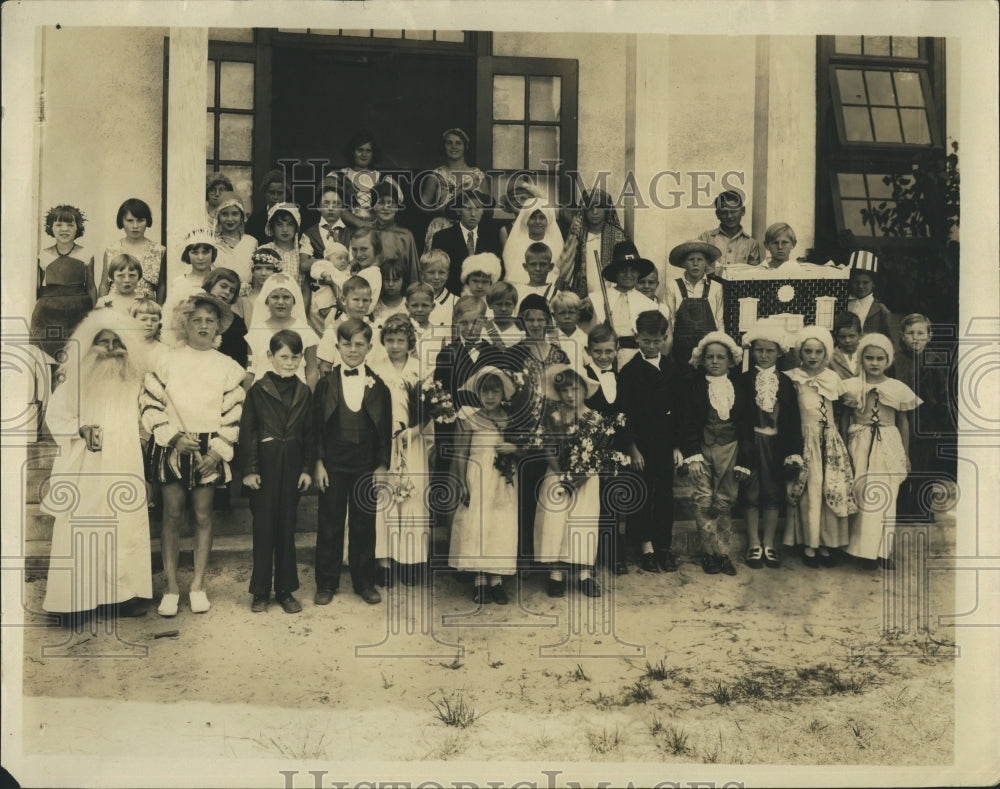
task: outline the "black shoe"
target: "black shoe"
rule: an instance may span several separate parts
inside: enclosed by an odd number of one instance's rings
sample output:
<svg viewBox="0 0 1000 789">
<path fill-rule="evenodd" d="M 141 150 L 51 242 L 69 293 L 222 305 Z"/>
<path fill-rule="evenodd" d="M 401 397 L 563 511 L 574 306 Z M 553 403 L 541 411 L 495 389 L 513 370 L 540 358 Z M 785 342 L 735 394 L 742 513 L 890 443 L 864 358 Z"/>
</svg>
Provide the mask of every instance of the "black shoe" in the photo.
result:
<svg viewBox="0 0 1000 789">
<path fill-rule="evenodd" d="M 728 555 L 723 555 L 716 557 L 719 568 L 722 573 L 732 576 L 736 576 L 737 572 Z"/>
<path fill-rule="evenodd" d="M 877 561 L 879 568 L 890 571 L 895 570 L 896 565 L 891 557 L 879 557 Z"/>
<path fill-rule="evenodd" d="M 145 598 L 134 597 L 116 605 L 110 606 L 111 611 L 120 618 L 136 618 L 145 616 L 148 608 L 148 602 Z"/>
<path fill-rule="evenodd" d="M 629 573 L 628 564 L 625 559 L 620 559 L 616 562 L 614 571 L 617 576 L 626 575 Z"/>
<path fill-rule="evenodd" d="M 549 578 L 546 585 L 546 592 L 549 597 L 558 598 L 564 597 L 565 593 L 565 582 L 562 580 L 558 580 Z"/>
<path fill-rule="evenodd" d="M 815 554 L 811 556 L 807 554 L 803 553 L 803 559 L 802 557 L 803 564 L 807 567 L 814 568 L 818 568 L 820 565 L 820 560 L 819 556 Z"/>
<path fill-rule="evenodd" d="M 291 593 L 286 594 L 276 595 L 276 601 L 286 613 L 292 614 L 301 612 L 302 608 L 301 604 Z"/>
<path fill-rule="evenodd" d="M 859 558 L 857 561 L 859 566 L 862 570 L 873 571 L 880 569 L 880 565 L 877 559 L 871 559 Z"/>
<path fill-rule="evenodd" d="M 759 569 L 763 567 L 763 548 L 760 546 L 749 547 L 746 554 L 746 562 L 747 566 L 753 569 Z"/>
<path fill-rule="evenodd" d="M 356 592 L 367 604 L 374 605 L 379 603 L 383 600 L 381 594 L 372 586 L 367 586 Z"/>
<path fill-rule="evenodd" d="M 780 557 L 776 550 L 772 548 L 764 548 L 763 557 L 763 562 L 765 566 L 772 569 L 780 567 Z"/>
<path fill-rule="evenodd" d="M 261 613 L 267 610 L 269 602 L 269 595 L 254 595 L 251 606 L 251 612 L 256 613 Z"/>
<path fill-rule="evenodd" d="M 491 601 L 491 595 L 486 584 L 475 584 L 472 599 L 476 605 L 483 605 Z"/>
<path fill-rule="evenodd" d="M 651 573 L 659 573 L 661 572 L 654 553 L 644 553 L 640 561 L 640 567 L 643 571 Z"/>
<path fill-rule="evenodd" d="M 828 552 L 826 553 L 819 553 L 818 559 L 821 566 L 825 568 L 831 568 L 837 565 L 836 557 L 832 553 Z"/>
<path fill-rule="evenodd" d="M 404 585 L 410 587 L 418 585 L 418 577 L 420 570 L 420 565 L 414 564 L 410 565 L 401 565 L 401 580 Z"/>
<path fill-rule="evenodd" d="M 702 556 L 701 564 L 703 571 L 707 574 L 717 574 L 721 572 L 721 568 L 715 556 L 706 554 Z"/>
<path fill-rule="evenodd" d="M 375 584 L 390 590 L 393 586 L 395 580 L 391 565 L 388 567 L 379 567 Z"/>
<path fill-rule="evenodd" d="M 491 596 L 494 603 L 501 605 L 508 605 L 509 600 L 502 584 L 498 584 L 490 587 Z"/>
<path fill-rule="evenodd" d="M 657 561 L 659 569 L 663 572 L 676 572 L 677 568 L 676 559 L 670 551 L 662 551 L 657 554 Z"/>
<path fill-rule="evenodd" d="M 321 588 L 316 591 L 314 598 L 314 605 L 322 606 L 330 604 L 333 598 L 335 591 L 334 589 L 325 589 Z"/>
<path fill-rule="evenodd" d="M 589 577 L 579 581 L 579 589 L 586 597 L 597 598 L 601 597 L 601 591 L 599 586 L 595 579 L 591 577 Z"/>
</svg>

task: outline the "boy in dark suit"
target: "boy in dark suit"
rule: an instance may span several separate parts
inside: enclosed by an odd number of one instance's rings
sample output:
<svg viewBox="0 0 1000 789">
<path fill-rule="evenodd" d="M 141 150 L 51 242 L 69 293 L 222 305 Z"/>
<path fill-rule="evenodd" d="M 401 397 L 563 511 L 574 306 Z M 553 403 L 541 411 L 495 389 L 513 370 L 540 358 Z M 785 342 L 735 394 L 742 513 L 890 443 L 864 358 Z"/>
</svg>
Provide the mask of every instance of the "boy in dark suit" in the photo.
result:
<svg viewBox="0 0 1000 789">
<path fill-rule="evenodd" d="M 678 403 L 678 384 L 680 376 L 672 360 L 661 353 L 669 327 L 668 319 L 658 310 L 640 312 L 636 319 L 636 340 L 640 353 L 633 357 L 621 370 L 618 383 L 618 400 L 626 419 L 626 435 L 633 469 L 641 478 L 637 483 L 636 495 L 645 497 L 638 512 L 628 517 L 628 533 L 641 544 L 641 568 L 648 572 L 671 572 L 677 569 L 676 560 L 671 550 L 673 521 L 673 492 L 674 470 L 683 459 L 676 443 L 676 411 Z"/>
<path fill-rule="evenodd" d="M 471 255 L 485 252 L 489 252 L 501 257 L 501 274 L 499 279 L 504 279 L 504 270 L 502 260 L 502 243 L 500 239 L 500 225 L 490 219 L 484 219 L 484 211 L 490 200 L 489 196 L 476 192 L 465 192 L 458 198 L 462 201 L 456 209 L 459 222 L 451 227 L 435 233 L 432 239 L 432 248 L 444 251 L 448 256 L 451 263 L 446 288 L 458 297 L 462 292 L 461 272 L 463 260 Z"/>
<path fill-rule="evenodd" d="M 339 585 L 345 529 L 345 516 L 349 514 L 349 567 L 354 591 L 369 604 L 378 604 L 382 597 L 375 588 L 375 478 L 386 473 L 390 462 L 392 421 L 390 392 L 382 380 L 363 363 L 371 347 L 372 330 L 368 324 L 353 318 L 340 323 L 337 329 L 340 363 L 318 382 L 313 399 L 316 458 L 314 480 L 319 492 L 316 553 L 315 561 L 317 590 L 314 601 L 316 605 L 328 605 Z"/>
</svg>

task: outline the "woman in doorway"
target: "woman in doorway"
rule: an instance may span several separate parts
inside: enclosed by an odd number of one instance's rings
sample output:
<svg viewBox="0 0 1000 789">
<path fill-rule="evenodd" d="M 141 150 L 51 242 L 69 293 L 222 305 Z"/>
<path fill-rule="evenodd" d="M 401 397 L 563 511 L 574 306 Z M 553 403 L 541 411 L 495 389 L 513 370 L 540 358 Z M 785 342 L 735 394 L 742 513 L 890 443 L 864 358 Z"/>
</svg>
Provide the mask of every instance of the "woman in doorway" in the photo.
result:
<svg viewBox="0 0 1000 789">
<path fill-rule="evenodd" d="M 374 189 L 381 179 L 381 173 L 374 168 L 380 158 L 381 150 L 372 131 L 368 129 L 363 129 L 352 135 L 345 148 L 345 158 L 350 164 L 327 176 L 338 187 L 348 209 L 341 218 L 351 228 L 370 227 L 374 224 L 374 205 L 378 201 Z"/>
<path fill-rule="evenodd" d="M 433 236 L 436 232 L 453 226 L 454 220 L 445 215 L 448 209 L 456 205 L 456 198 L 463 192 L 489 192 L 488 187 L 484 188 L 486 174 L 476 166 L 468 164 L 471 154 L 471 141 L 466 132 L 459 128 L 449 128 L 442 135 L 442 151 L 445 161 L 433 170 L 430 176 L 422 180 L 420 189 L 422 207 L 435 215 L 426 232 L 424 250 L 430 249 Z"/>
</svg>

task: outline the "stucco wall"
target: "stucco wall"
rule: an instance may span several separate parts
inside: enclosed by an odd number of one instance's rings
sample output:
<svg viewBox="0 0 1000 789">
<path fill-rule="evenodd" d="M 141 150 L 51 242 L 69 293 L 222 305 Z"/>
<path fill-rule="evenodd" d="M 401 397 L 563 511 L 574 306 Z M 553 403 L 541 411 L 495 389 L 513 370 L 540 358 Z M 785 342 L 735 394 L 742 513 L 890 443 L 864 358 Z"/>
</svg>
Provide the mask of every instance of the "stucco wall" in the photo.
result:
<svg viewBox="0 0 1000 789">
<path fill-rule="evenodd" d="M 99 257 L 104 245 L 121 235 L 114 222 L 118 207 L 127 197 L 139 197 L 151 205 L 155 227 L 146 234 L 159 242 L 161 229 L 161 172 L 164 38 L 167 28 L 45 28 L 41 38 L 45 117 L 41 127 L 39 218 L 43 222 L 45 210 L 53 205 L 67 202 L 79 206 L 89 218 L 83 243 Z M 204 135 L 204 117 L 188 119 L 194 133 Z M 48 246 L 52 240 L 41 231 L 40 243 Z"/>
</svg>

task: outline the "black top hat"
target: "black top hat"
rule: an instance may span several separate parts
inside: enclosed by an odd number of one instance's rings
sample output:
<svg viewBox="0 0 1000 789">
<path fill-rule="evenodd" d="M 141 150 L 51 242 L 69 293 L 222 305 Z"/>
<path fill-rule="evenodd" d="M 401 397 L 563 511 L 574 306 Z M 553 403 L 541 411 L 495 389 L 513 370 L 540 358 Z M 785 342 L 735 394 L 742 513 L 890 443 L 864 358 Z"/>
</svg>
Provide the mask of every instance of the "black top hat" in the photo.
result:
<svg viewBox="0 0 1000 789">
<path fill-rule="evenodd" d="M 612 255 L 612 260 L 602 271 L 603 278 L 611 282 L 616 282 L 618 273 L 627 265 L 637 269 L 637 277 L 640 279 L 647 276 L 655 271 L 655 266 L 653 262 L 640 256 L 634 243 L 630 241 L 622 241 L 615 245 Z"/>
</svg>

